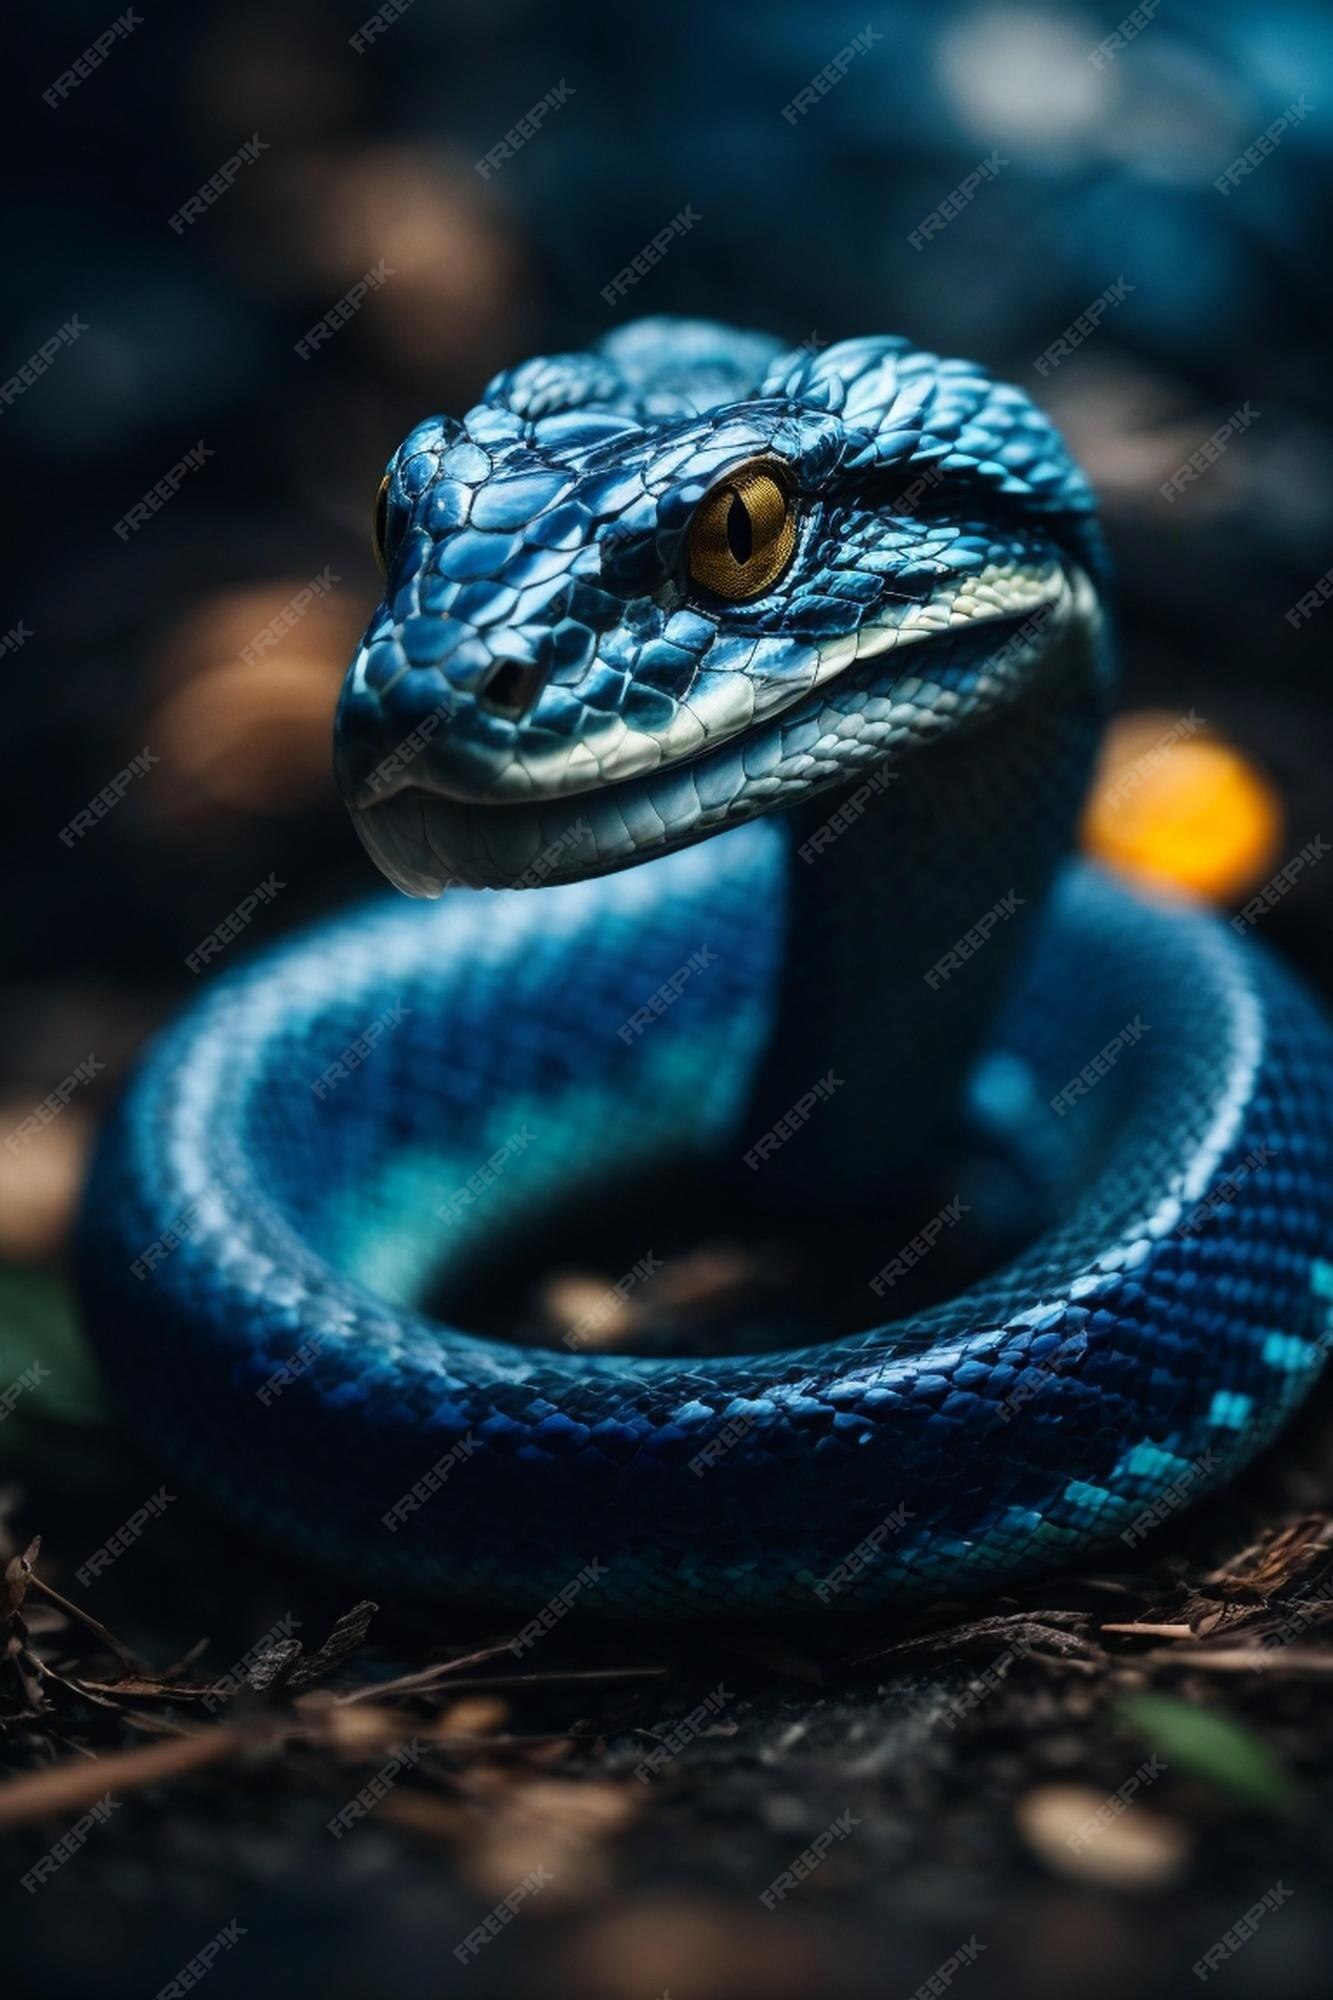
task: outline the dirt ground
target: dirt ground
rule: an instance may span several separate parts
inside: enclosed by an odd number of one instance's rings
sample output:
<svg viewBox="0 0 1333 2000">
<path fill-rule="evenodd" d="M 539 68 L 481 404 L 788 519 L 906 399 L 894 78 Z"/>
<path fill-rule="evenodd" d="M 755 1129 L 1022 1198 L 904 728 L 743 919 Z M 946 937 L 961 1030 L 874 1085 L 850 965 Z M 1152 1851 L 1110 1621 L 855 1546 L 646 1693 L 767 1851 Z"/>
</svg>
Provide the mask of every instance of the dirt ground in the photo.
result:
<svg viewBox="0 0 1333 2000">
<path fill-rule="evenodd" d="M 46 1421 L 25 1427 L 6 1523 L 0 1829 L 7 1992 L 55 1996 L 174 1994 L 214 1977 L 213 1994 L 589 1996 L 596 2000 L 804 2000 L 808 1996 L 1187 1995 L 1203 1984 L 1258 2000 L 1326 1992 L 1333 1919 L 1326 1894 L 1333 1847 L 1333 1393 L 1326 1392 L 1238 1489 L 1158 1528 L 1138 1551 L 986 1601 L 939 1603 L 900 1617 L 684 1630 L 565 1621 L 518 1657 L 505 1630 L 410 1601 L 380 1601 L 245 1539 L 181 1489 L 89 1590 L 75 1579 L 107 1520 L 126 1518 L 163 1477 L 113 1426 Z"/>
</svg>

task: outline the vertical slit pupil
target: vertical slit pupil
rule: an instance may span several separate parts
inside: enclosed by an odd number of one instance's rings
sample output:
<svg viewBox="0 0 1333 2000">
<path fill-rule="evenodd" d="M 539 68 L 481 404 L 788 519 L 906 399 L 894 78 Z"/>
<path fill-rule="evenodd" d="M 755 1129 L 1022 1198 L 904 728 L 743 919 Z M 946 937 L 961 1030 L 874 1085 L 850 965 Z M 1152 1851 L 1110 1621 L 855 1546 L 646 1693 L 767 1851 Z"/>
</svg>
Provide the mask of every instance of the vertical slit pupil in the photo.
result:
<svg viewBox="0 0 1333 2000">
<path fill-rule="evenodd" d="M 750 516 L 743 500 L 738 495 L 733 498 L 727 517 L 726 528 L 728 547 L 736 563 L 742 566 L 750 561 L 753 551 L 753 537 Z"/>
</svg>

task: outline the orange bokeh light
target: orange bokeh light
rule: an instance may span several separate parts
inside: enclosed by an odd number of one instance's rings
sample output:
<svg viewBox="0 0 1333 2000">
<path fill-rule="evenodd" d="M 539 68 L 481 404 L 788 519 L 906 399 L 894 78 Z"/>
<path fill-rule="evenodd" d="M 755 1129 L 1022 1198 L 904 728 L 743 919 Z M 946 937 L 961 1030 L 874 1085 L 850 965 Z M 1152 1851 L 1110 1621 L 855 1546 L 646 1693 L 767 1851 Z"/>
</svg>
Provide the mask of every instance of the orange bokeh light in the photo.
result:
<svg viewBox="0 0 1333 2000">
<path fill-rule="evenodd" d="M 1151 886 L 1172 888 L 1218 903 L 1231 903 L 1264 878 L 1279 857 L 1285 820 L 1281 799 L 1269 779 L 1237 749 L 1206 731 L 1184 728 L 1179 717 L 1147 710 L 1118 718 L 1108 733 L 1101 764 L 1090 793 L 1083 826 L 1084 851 L 1113 868 Z"/>
</svg>

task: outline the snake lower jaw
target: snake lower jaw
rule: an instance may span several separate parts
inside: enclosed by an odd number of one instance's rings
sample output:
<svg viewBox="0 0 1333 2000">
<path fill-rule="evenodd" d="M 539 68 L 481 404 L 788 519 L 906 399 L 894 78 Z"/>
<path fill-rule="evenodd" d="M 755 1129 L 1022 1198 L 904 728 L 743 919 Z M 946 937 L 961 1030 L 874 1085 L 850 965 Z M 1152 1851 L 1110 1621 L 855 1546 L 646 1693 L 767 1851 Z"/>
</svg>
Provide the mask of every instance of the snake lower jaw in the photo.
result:
<svg viewBox="0 0 1333 2000">
<path fill-rule="evenodd" d="M 1028 690 L 1037 677 L 1098 640 L 1102 618 L 1091 583 L 1082 571 L 1071 566 L 1045 601 L 1003 617 L 959 623 L 922 644 L 873 650 L 756 727 L 617 782 L 561 795 L 482 803 L 411 783 L 371 803 L 348 796 L 349 810 L 363 845 L 387 879 L 409 896 L 435 898 L 448 887 L 526 888 L 594 878 L 652 859 L 757 817 L 792 807 L 886 767 L 922 737 L 922 718 L 947 712 L 955 728 Z"/>
<path fill-rule="evenodd" d="M 617 871 L 705 837 L 724 823 L 704 821 L 692 796 L 680 793 L 681 809 L 673 829 L 656 813 L 651 829 L 642 824 L 643 811 L 653 812 L 640 795 L 637 812 L 628 799 L 616 796 L 641 789 L 632 782 L 613 791 L 524 804 L 480 807 L 418 788 L 408 788 L 373 806 L 348 808 L 359 838 L 380 871 L 401 893 L 418 898 L 436 898 L 449 888 L 519 889 L 585 880 Z M 733 815 L 737 821 L 753 815 L 740 806 Z"/>
<path fill-rule="evenodd" d="M 382 805 L 368 808 L 348 808 L 352 823 L 369 856 L 386 879 L 403 894 L 416 898 L 435 899 L 451 884 L 427 838 L 424 819 L 425 797 L 414 791 L 399 794 Z"/>
</svg>

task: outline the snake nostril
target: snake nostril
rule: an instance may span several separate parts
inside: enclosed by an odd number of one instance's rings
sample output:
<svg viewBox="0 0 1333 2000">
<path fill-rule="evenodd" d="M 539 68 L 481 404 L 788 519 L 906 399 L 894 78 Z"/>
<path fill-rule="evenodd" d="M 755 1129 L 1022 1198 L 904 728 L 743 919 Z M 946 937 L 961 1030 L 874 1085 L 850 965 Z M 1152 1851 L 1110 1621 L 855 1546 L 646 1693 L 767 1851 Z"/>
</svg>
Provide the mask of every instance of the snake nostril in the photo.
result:
<svg viewBox="0 0 1333 2000">
<path fill-rule="evenodd" d="M 477 694 L 478 704 L 489 711 L 513 720 L 519 719 L 530 707 L 540 691 L 544 678 L 543 670 L 533 665 L 513 660 L 502 660 L 489 673 Z"/>
</svg>

